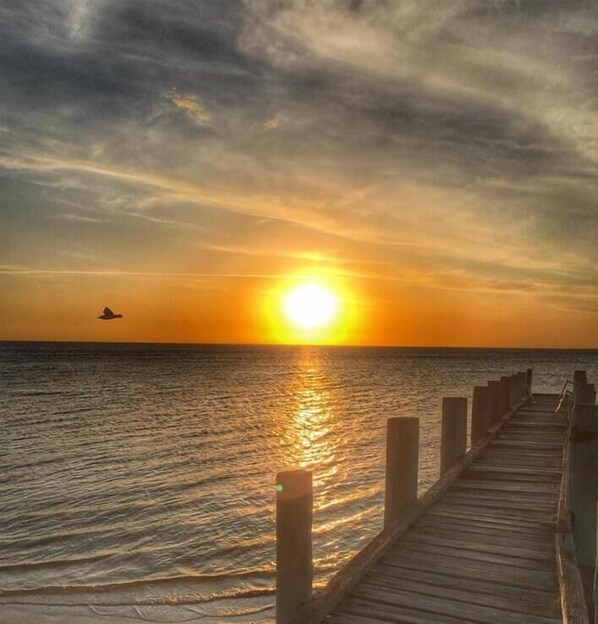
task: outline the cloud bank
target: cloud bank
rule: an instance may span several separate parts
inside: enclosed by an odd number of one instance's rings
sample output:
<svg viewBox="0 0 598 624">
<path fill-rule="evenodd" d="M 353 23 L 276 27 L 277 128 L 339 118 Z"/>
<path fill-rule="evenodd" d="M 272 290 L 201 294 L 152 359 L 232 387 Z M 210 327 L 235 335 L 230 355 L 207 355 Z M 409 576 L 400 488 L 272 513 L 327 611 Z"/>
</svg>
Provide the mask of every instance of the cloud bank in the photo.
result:
<svg viewBox="0 0 598 624">
<path fill-rule="evenodd" d="M 271 255 L 287 258 L 280 273 L 292 271 L 302 260 L 368 281 L 425 283 L 430 290 L 485 295 L 507 292 L 565 311 L 598 312 L 598 10 L 592 1 L 444 0 L 250 0 L 243 2 L 89 0 L 6 0 L 0 8 L 0 89 L 3 99 L 0 127 L 0 177 L 2 181 L 2 265 L 44 271 L 235 275 L 272 274 Z"/>
</svg>

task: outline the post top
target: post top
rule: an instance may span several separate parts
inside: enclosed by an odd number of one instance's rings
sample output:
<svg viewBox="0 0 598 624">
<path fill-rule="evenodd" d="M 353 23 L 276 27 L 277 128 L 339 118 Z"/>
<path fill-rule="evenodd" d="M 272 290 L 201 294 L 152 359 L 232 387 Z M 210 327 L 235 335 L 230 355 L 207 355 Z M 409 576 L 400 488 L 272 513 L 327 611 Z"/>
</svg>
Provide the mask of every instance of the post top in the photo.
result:
<svg viewBox="0 0 598 624">
<path fill-rule="evenodd" d="M 276 486 L 277 498 L 286 500 L 303 496 L 311 493 L 312 487 L 312 471 L 301 469 L 297 469 L 278 472 L 276 479 Z"/>
</svg>

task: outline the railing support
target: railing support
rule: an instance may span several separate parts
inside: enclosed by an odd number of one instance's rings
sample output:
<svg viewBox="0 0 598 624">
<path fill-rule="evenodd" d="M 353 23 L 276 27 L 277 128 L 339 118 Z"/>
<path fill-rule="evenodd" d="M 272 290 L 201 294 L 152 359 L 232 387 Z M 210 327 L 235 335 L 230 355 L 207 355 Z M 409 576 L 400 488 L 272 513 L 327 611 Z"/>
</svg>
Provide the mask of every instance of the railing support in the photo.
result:
<svg viewBox="0 0 598 624">
<path fill-rule="evenodd" d="M 294 470 L 278 473 L 276 483 L 277 494 L 276 499 L 276 624 L 285 624 L 290 622 L 300 605 L 310 599 L 312 594 L 313 567 L 312 558 L 312 525 L 313 505 L 312 472 L 304 470 Z"/>
<path fill-rule="evenodd" d="M 502 376 L 500 379 L 500 419 L 511 409 L 511 392 L 512 378 L 508 376 Z"/>
<path fill-rule="evenodd" d="M 467 439 L 467 399 L 463 397 L 444 397 L 442 403 L 441 453 L 441 459 L 440 472 L 442 476 L 456 461 L 465 455 Z"/>
<path fill-rule="evenodd" d="M 526 393 L 528 397 L 531 397 L 532 393 L 533 373 L 533 369 L 527 369 L 526 372 Z"/>
<path fill-rule="evenodd" d="M 387 425 L 386 468 L 384 527 L 390 527 L 394 525 L 400 520 L 401 512 L 417 500 L 419 445 L 419 422 L 418 418 L 402 417 L 388 418 Z"/>
<path fill-rule="evenodd" d="M 490 413 L 490 424 L 492 425 L 498 421 L 501 417 L 501 382 L 496 380 L 492 380 L 488 382 L 488 401 Z"/>
<path fill-rule="evenodd" d="M 568 473 L 568 508 L 573 514 L 573 531 L 579 566 L 593 566 L 596 558 L 596 501 L 598 497 L 598 406 L 592 405 L 577 404 L 573 410 Z"/>
<path fill-rule="evenodd" d="M 471 445 L 473 446 L 485 435 L 489 428 L 491 423 L 491 413 L 489 401 L 489 388 L 486 386 L 474 386 L 472 405 L 471 430 Z"/>
</svg>

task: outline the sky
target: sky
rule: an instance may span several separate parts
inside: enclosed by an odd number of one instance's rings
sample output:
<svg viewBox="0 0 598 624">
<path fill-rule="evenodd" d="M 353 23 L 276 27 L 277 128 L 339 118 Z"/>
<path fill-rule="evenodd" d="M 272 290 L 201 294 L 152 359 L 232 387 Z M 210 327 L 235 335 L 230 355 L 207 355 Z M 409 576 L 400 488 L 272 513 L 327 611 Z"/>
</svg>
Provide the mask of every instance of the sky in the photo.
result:
<svg viewBox="0 0 598 624">
<path fill-rule="evenodd" d="M 3 0 L 0 6 L 0 339 L 258 343 L 307 341 L 284 324 L 279 305 L 282 293 L 305 279 L 326 284 L 338 295 L 340 320 L 334 332 L 313 337 L 313 341 L 346 344 L 447 346 L 598 347 L 598 4 L 591 0 L 88 0 Z M 105 305 L 125 316 L 117 321 L 96 320 Z"/>
</svg>

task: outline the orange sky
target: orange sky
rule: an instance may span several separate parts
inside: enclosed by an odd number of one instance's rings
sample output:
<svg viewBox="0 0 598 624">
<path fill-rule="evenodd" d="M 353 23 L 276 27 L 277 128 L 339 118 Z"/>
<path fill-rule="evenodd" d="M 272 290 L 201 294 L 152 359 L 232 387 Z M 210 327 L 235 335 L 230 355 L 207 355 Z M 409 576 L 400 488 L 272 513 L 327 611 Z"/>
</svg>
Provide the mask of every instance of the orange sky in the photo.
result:
<svg viewBox="0 0 598 624">
<path fill-rule="evenodd" d="M 13 16 L 12 36 L 0 41 L 0 91 L 4 94 L 0 138 L 0 340 L 46 340 L 251 343 L 302 342 L 385 345 L 598 347 L 598 83 L 593 50 L 596 39 L 588 6 L 556 1 L 524 11 L 517 2 L 474 8 L 458 1 L 445 13 L 431 0 L 407 0 L 397 3 L 291 0 L 283 6 L 276 1 L 206 3 L 199 15 L 189 4 L 148 3 L 141 18 L 110 3 L 73 2 L 62 12 L 34 0 L 25 21 Z M 338 323 L 326 332 L 308 335 L 290 329 L 276 303 L 291 284 L 310 278 L 329 283 L 341 299 Z M 105 305 L 125 315 L 117 322 L 96 320 Z"/>
</svg>

